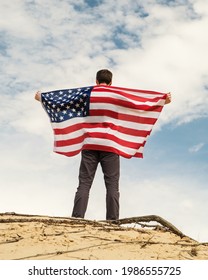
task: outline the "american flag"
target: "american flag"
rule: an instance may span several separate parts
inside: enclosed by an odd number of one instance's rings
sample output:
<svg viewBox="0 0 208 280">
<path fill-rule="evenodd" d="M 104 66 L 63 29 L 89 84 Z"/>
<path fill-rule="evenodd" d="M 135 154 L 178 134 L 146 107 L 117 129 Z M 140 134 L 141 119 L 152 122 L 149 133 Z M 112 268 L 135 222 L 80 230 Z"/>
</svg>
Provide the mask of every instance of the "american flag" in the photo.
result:
<svg viewBox="0 0 208 280">
<path fill-rule="evenodd" d="M 99 86 L 93 86 L 69 89 L 57 90 L 49 92 L 45 92 L 41 94 L 41 102 L 50 119 L 54 134 L 54 152 L 70 157 L 78 154 L 83 149 L 99 150 L 113 152 L 126 158 L 137 157 L 143 158 L 143 150 L 148 137 L 162 110 L 166 99 L 166 94 L 154 91 L 140 90 L 119 87 L 98 85 Z"/>
</svg>

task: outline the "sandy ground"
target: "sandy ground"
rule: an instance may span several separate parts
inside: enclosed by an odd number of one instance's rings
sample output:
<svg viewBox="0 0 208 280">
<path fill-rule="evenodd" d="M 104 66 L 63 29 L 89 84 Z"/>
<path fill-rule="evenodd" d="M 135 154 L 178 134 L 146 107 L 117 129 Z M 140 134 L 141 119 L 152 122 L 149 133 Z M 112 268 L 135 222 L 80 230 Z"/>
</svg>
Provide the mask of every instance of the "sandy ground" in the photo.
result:
<svg viewBox="0 0 208 280">
<path fill-rule="evenodd" d="M 208 243 L 200 243 L 186 236 L 181 237 L 166 228 L 154 229 L 139 228 L 132 225 L 129 227 L 102 222 L 68 218 L 56 217 L 33 216 L 7 213 L 0 215 L 0 260 L 48 260 L 52 259 L 59 260 L 146 260 L 208 260 Z"/>
</svg>

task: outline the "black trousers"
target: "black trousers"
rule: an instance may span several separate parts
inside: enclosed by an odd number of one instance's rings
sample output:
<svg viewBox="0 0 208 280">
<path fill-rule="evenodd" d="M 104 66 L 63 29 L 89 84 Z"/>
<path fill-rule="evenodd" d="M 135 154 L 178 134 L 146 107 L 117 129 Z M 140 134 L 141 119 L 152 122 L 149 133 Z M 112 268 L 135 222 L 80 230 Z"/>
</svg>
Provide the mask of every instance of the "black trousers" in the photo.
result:
<svg viewBox="0 0 208 280">
<path fill-rule="evenodd" d="M 115 220 L 119 219 L 119 187 L 120 165 L 120 160 L 118 155 L 114 153 L 94 150 L 83 150 L 82 155 L 79 173 L 79 185 L 76 192 L 74 202 L 74 206 L 72 214 L 72 217 L 77 217 L 84 218 L 88 203 L 90 189 L 92 185 L 96 170 L 99 163 L 100 163 L 104 175 L 104 179 L 106 188 L 106 220 Z"/>
</svg>

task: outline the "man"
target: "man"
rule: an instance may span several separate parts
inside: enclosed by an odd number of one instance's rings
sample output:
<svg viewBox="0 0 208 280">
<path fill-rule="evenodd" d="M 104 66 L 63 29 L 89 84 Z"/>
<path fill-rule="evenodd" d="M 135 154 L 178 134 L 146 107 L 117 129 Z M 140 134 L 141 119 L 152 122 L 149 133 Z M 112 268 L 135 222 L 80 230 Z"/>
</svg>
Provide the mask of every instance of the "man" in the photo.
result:
<svg viewBox="0 0 208 280">
<path fill-rule="evenodd" d="M 79 172 L 79 185 L 76 192 L 74 202 L 74 207 L 72 213 L 72 217 L 77 217 L 84 218 L 87 207 L 90 189 L 93 181 L 98 164 L 100 163 L 104 177 L 105 184 L 106 190 L 106 220 L 117 220 L 119 217 L 119 180 L 120 166 L 119 155 L 115 154 L 116 153 L 94 150 L 83 150 L 81 156 L 81 162 Z M 112 74 L 108 69 L 104 69 L 97 72 L 96 79 L 96 85 L 106 85 L 110 86 L 112 83 Z"/>
<path fill-rule="evenodd" d="M 104 177 L 105 184 L 106 188 L 106 220 L 115 220 L 119 219 L 119 186 L 120 164 L 119 155 L 112 152 L 101 151 L 97 150 L 82 150 L 81 156 L 81 160 L 79 172 L 79 184 L 75 196 L 74 201 L 74 205 L 72 213 L 72 217 L 84 218 L 88 203 L 89 194 L 94 178 L 97 168 L 98 164 L 100 163 Z M 111 86 L 112 82 L 112 73 L 106 69 L 102 69 L 97 72 L 96 77 L 96 83 L 99 87 L 99 85 Z M 41 92 L 36 92 L 35 99 L 41 101 Z M 166 105 L 171 102 L 171 94 L 169 93 L 165 102 Z"/>
</svg>

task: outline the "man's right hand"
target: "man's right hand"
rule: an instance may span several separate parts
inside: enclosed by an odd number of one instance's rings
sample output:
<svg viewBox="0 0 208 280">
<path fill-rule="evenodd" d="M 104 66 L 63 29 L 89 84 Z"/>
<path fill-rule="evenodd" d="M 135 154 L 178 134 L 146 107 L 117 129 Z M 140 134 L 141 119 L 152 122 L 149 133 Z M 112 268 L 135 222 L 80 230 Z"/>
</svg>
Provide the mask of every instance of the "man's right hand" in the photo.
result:
<svg viewBox="0 0 208 280">
<path fill-rule="evenodd" d="M 165 104 L 169 104 L 171 101 L 171 93 L 169 93 L 171 92 L 167 93 L 167 97 L 165 101 Z"/>
</svg>

